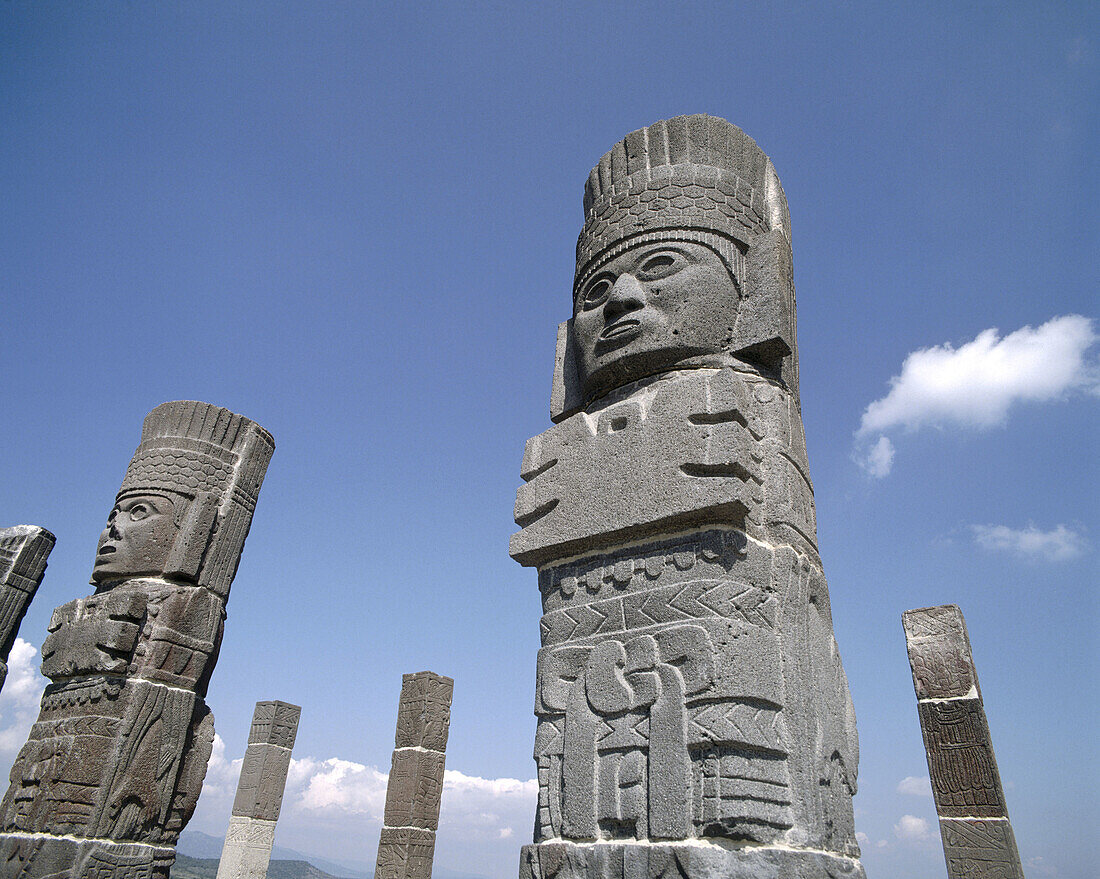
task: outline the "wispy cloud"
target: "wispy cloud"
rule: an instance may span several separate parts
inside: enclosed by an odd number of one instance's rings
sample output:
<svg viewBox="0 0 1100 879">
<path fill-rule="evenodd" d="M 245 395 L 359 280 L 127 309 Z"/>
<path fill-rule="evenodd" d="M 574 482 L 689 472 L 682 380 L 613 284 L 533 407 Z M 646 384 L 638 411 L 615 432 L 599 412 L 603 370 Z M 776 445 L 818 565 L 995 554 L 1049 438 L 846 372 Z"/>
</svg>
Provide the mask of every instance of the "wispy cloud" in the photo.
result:
<svg viewBox="0 0 1100 879">
<path fill-rule="evenodd" d="M 1080 556 L 1086 549 L 1087 543 L 1081 534 L 1061 523 L 1049 531 L 1044 531 L 1031 524 L 1024 528 L 1016 529 L 1003 525 L 976 525 L 970 526 L 976 544 L 989 551 L 1008 552 L 1021 557 L 1040 558 L 1052 561 L 1061 561 Z"/>
<path fill-rule="evenodd" d="M 857 432 L 854 457 L 870 475 L 881 478 L 891 472 L 895 448 L 885 433 L 895 429 L 914 431 L 926 426 L 954 426 L 983 430 L 1004 424 L 1011 408 L 1021 402 L 1047 402 L 1066 398 L 1075 391 L 1100 392 L 1096 365 L 1087 361 L 1087 351 L 1098 339 L 1091 320 L 1077 314 L 1056 317 L 1036 328 L 1026 326 L 1002 337 L 996 328 L 984 330 L 974 339 L 956 348 L 949 343 L 912 352 L 904 359 L 900 374 L 892 377 L 888 394 L 866 406 Z"/>
<path fill-rule="evenodd" d="M 924 776 L 918 777 L 908 776 L 899 781 L 896 789 L 898 793 L 908 795 L 926 797 L 932 797 L 932 791 L 929 776 Z"/>
<path fill-rule="evenodd" d="M 904 842 L 922 842 L 932 838 L 929 823 L 926 819 L 905 813 L 894 826 L 894 832 L 898 839 Z"/>
</svg>

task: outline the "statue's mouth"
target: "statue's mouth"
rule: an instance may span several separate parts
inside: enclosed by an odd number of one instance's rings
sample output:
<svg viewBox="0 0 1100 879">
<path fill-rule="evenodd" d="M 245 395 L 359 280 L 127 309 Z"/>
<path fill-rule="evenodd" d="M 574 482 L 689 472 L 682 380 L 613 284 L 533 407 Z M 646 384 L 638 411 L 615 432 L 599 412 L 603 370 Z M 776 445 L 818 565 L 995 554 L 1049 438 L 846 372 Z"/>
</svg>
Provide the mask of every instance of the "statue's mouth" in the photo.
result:
<svg viewBox="0 0 1100 879">
<path fill-rule="evenodd" d="M 632 318 L 628 318 L 617 321 L 605 327 L 600 336 L 601 339 L 616 339 L 621 337 L 636 330 L 640 327 L 640 321 Z"/>
<path fill-rule="evenodd" d="M 106 544 L 98 549 L 97 555 L 101 556 L 117 552 L 116 551 L 116 547 L 110 544 Z"/>
</svg>

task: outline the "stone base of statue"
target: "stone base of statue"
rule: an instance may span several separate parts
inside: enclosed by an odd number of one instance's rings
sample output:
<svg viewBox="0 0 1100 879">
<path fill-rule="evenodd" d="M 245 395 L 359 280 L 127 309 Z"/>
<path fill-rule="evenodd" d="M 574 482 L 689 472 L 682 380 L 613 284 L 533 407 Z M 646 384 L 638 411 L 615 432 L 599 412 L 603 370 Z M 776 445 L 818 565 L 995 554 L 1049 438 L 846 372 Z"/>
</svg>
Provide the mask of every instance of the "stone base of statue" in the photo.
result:
<svg viewBox="0 0 1100 879">
<path fill-rule="evenodd" d="M 3 834 L 0 838 L 0 874 L 9 879 L 98 879 L 105 876 L 115 879 L 168 879 L 175 856 L 174 846 L 160 846 L 137 843 L 118 843 L 107 840 L 80 840 L 59 838 L 42 834 Z"/>
<path fill-rule="evenodd" d="M 696 841 L 664 844 L 649 842 L 624 842 L 590 843 L 552 842 L 523 846 L 519 879 L 667 879 L 836 879 L 865 879 L 865 873 L 858 859 L 817 851 L 805 851 L 767 846 L 733 847 L 727 842 Z"/>
</svg>

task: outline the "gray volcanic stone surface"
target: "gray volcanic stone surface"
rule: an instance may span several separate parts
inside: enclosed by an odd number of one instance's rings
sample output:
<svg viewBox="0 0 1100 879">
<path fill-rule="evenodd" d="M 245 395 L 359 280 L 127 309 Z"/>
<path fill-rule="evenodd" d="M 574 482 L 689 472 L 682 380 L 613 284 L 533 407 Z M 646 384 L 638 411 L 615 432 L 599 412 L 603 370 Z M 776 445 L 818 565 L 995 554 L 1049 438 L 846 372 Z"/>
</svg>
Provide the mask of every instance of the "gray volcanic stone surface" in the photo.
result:
<svg viewBox="0 0 1100 879">
<path fill-rule="evenodd" d="M 96 593 L 56 608 L 42 651 L 42 673 L 52 680 L 43 697 L 39 718 L 11 770 L 9 788 L 0 808 L 0 859 L 8 873 L 21 879 L 95 877 L 99 879 L 151 879 L 168 876 L 177 836 L 194 812 L 213 742 L 213 718 L 204 700 L 222 636 L 226 602 L 274 443 L 268 433 L 252 421 L 210 404 L 181 401 L 160 405 L 145 418 L 141 438 L 100 538 L 92 575 Z"/>
<path fill-rule="evenodd" d="M 817 550 L 815 511 L 800 412 L 789 211 L 769 158 L 740 129 L 715 117 L 687 115 L 627 134 L 593 169 L 585 189 L 585 222 L 578 242 L 572 317 L 559 326 L 549 429 L 527 442 L 510 554 L 537 570 L 544 611 L 536 677 L 538 803 L 533 844 L 523 849 L 521 877 L 861 876 L 852 811 L 858 760 L 854 713 L 833 633 L 828 591 Z"/>
<path fill-rule="evenodd" d="M 7 672 L 7 660 L 25 614 L 40 584 L 47 565 L 47 559 L 55 544 L 54 534 L 38 526 L 20 525 L 0 530 L 0 688 L 2 688 Z"/>
<path fill-rule="evenodd" d="M 445 753 L 449 730 L 453 680 L 427 671 L 404 675 L 399 703 L 397 727 L 376 866 L 375 879 L 431 879 L 434 847 L 444 779 Z"/>
<path fill-rule="evenodd" d="M 267 873 L 292 752 L 301 713 L 301 707 L 278 701 L 264 701 L 256 703 L 246 751 L 227 833 L 218 868 L 218 876 L 222 879 L 263 879 Z"/>
<path fill-rule="evenodd" d="M 918 711 L 950 879 L 1023 879 L 1022 867 L 1009 820 L 963 614 L 955 604 L 906 611 L 902 617 L 918 703 Z"/>
</svg>

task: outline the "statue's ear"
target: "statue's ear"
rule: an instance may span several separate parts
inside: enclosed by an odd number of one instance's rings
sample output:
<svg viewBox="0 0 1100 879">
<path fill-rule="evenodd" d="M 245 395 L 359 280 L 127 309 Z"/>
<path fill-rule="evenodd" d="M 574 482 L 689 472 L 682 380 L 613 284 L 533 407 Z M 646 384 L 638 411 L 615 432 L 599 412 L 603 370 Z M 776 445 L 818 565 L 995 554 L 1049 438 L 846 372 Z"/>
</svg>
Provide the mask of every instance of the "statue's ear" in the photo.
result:
<svg viewBox="0 0 1100 879">
<path fill-rule="evenodd" d="M 573 334 L 573 321 L 570 319 L 559 324 L 557 338 L 554 375 L 551 396 L 550 412 L 551 422 L 559 423 L 579 411 L 583 406 L 582 390 L 575 355 L 575 344 Z"/>
<path fill-rule="evenodd" d="M 197 582 L 203 558 L 213 532 L 217 513 L 219 497 L 212 492 L 199 492 L 189 505 L 182 522 L 166 563 L 165 575 Z"/>
<path fill-rule="evenodd" d="M 759 236 L 746 255 L 746 277 L 742 285 L 743 297 L 738 315 L 733 353 L 741 359 L 757 364 L 782 380 L 797 396 L 796 320 L 791 247 L 784 231 L 778 228 Z"/>
</svg>

